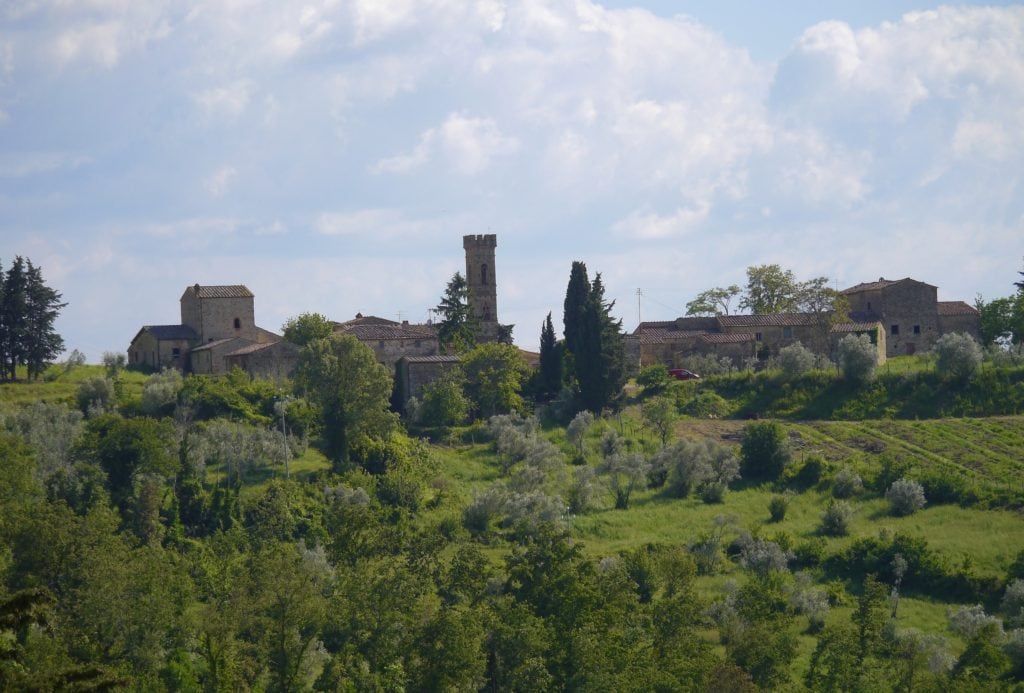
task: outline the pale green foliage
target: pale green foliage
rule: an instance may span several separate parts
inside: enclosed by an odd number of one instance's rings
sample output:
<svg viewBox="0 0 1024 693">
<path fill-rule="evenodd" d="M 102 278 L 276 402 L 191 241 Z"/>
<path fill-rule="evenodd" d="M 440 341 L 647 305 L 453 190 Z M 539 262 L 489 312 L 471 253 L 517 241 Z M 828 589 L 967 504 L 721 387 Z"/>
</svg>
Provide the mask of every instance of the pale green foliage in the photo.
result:
<svg viewBox="0 0 1024 693">
<path fill-rule="evenodd" d="M 647 475 L 650 466 L 641 453 L 616 453 L 605 458 L 599 467 L 598 472 L 604 476 L 614 499 L 616 509 L 628 509 L 632 492 L 645 487 Z"/>
<path fill-rule="evenodd" d="M 45 480 L 58 470 L 67 468 L 72 464 L 71 455 L 72 445 L 81 431 L 83 415 L 80 411 L 71 409 L 64 405 L 37 401 L 28 406 L 15 408 L 5 413 L 3 423 L 7 429 L 17 434 L 34 449 L 36 456 L 35 474 L 38 480 Z"/>
<path fill-rule="evenodd" d="M 884 496 L 890 505 L 891 511 L 894 515 L 901 516 L 909 515 L 924 507 L 926 501 L 923 486 L 918 482 L 902 478 L 892 483 Z"/>
<path fill-rule="evenodd" d="M 120 373 L 125 367 L 127 362 L 125 354 L 120 352 L 108 352 L 103 353 L 102 362 L 105 367 L 108 378 L 116 379 Z"/>
<path fill-rule="evenodd" d="M 844 467 L 835 474 L 832 483 L 832 495 L 838 498 L 849 498 L 859 493 L 863 490 L 863 482 L 860 476 L 852 469 L 848 467 Z"/>
<path fill-rule="evenodd" d="M 740 547 L 739 563 L 743 568 L 763 577 L 772 572 L 787 572 L 790 557 L 777 543 L 744 535 L 739 541 Z"/>
<path fill-rule="evenodd" d="M 950 629 L 966 640 L 971 640 L 985 628 L 989 626 L 994 626 L 1000 635 L 1003 630 L 1003 625 L 1001 620 L 994 616 L 985 613 L 984 607 L 979 604 L 970 607 L 964 606 L 954 609 L 947 610 L 947 617 Z"/>
<path fill-rule="evenodd" d="M 169 409 L 173 408 L 183 384 L 182 374 L 177 369 L 168 368 L 160 372 L 152 375 L 143 383 L 142 400 L 142 408 L 145 413 L 152 416 L 167 413 Z"/>
<path fill-rule="evenodd" d="M 692 354 L 683 358 L 681 362 L 681 366 L 686 369 L 703 377 L 728 374 L 737 371 L 731 359 L 725 356 L 719 357 L 712 354 Z"/>
<path fill-rule="evenodd" d="M 195 468 L 201 470 L 210 465 L 221 465 L 228 479 L 242 479 L 257 469 L 268 465 L 284 463 L 284 446 L 280 435 L 258 427 L 220 419 L 211 421 L 202 426 L 190 438 L 190 458 Z"/>
<path fill-rule="evenodd" d="M 531 531 L 543 523 L 563 525 L 568 510 L 561 498 L 547 494 L 539 490 L 515 491 L 503 486 L 496 485 L 477 495 L 464 511 L 463 522 L 468 529 L 475 532 L 486 532 L 490 525 L 496 521 L 503 527 L 515 527 L 521 530 Z"/>
<path fill-rule="evenodd" d="M 662 447 L 666 444 L 673 432 L 679 417 L 674 400 L 666 396 L 658 396 L 648 400 L 643 404 L 642 413 L 644 422 L 658 434 Z"/>
<path fill-rule="evenodd" d="M 836 501 L 831 501 L 822 515 L 819 529 L 822 534 L 830 536 L 846 536 L 849 532 L 853 516 L 853 510 L 849 503 L 845 501 Z"/>
<path fill-rule="evenodd" d="M 321 313 L 304 312 L 287 320 L 281 327 L 284 339 L 300 346 L 304 346 L 317 339 L 322 339 L 330 337 L 334 330 L 334 323 Z"/>
<path fill-rule="evenodd" d="M 1015 627 L 1024 625 L 1024 579 L 1017 578 L 1007 586 L 1001 602 L 1001 607 L 1006 617 L 1008 624 Z"/>
<path fill-rule="evenodd" d="M 964 381 L 969 379 L 982 363 L 983 353 L 979 344 L 969 335 L 961 333 L 952 333 L 944 335 L 937 340 L 932 349 L 936 359 L 936 367 L 938 371 L 955 379 Z"/>
<path fill-rule="evenodd" d="M 91 378 L 80 383 L 77 390 L 76 398 L 79 409 L 84 413 L 91 416 L 110 410 L 115 405 L 115 390 L 114 383 L 108 378 Z"/>
<path fill-rule="evenodd" d="M 596 473 L 592 467 L 584 465 L 574 468 L 572 484 L 568 493 L 569 511 L 574 514 L 582 513 L 589 509 L 593 504 L 596 487 Z"/>
<path fill-rule="evenodd" d="M 593 414 L 587 410 L 583 410 L 575 416 L 566 429 L 566 435 L 567 439 L 576 449 L 578 458 L 584 458 L 584 444 L 586 436 L 594 420 Z"/>
<path fill-rule="evenodd" d="M 840 340 L 837 347 L 837 362 L 845 378 L 855 382 L 868 382 L 874 379 L 877 367 L 878 351 L 876 345 L 872 344 L 869 336 L 864 334 L 848 334 Z"/>
<path fill-rule="evenodd" d="M 694 489 L 701 493 L 705 487 L 711 486 L 716 488 L 710 492 L 710 502 L 718 502 L 714 495 L 718 491 L 722 491 L 733 481 L 739 478 L 739 462 L 732 448 L 720 444 L 711 439 L 706 439 L 700 442 L 680 441 L 660 451 L 651 462 L 656 470 L 663 470 L 667 477 L 668 489 L 671 495 L 681 498 L 685 497 Z"/>
<path fill-rule="evenodd" d="M 699 293 L 694 300 L 686 304 L 686 315 L 697 316 L 729 315 L 732 300 L 742 291 L 738 285 L 731 285 L 727 287 L 716 287 Z"/>
<path fill-rule="evenodd" d="M 779 349 L 776 361 L 785 379 L 790 380 L 794 379 L 814 368 L 816 360 L 815 354 L 798 342 Z"/>
<path fill-rule="evenodd" d="M 830 608 L 828 594 L 825 589 L 815 586 L 811 574 L 804 572 L 799 572 L 794 575 L 794 582 L 790 592 L 789 604 L 795 611 L 808 617 L 810 629 L 815 632 L 823 626 Z"/>
</svg>

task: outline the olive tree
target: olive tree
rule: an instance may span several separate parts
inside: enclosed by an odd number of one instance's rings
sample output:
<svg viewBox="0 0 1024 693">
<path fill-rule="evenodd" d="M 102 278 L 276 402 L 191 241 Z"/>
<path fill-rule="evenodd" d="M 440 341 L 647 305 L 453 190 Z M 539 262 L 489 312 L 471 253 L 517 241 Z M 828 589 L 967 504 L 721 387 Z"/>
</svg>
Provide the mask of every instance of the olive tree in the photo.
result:
<svg viewBox="0 0 1024 693">
<path fill-rule="evenodd" d="M 944 335 L 937 340 L 932 350 L 936 358 L 936 367 L 939 372 L 946 374 L 955 380 L 966 381 L 971 377 L 981 364 L 983 359 L 983 353 L 981 347 L 970 335 L 962 333 L 952 333 Z"/>
<path fill-rule="evenodd" d="M 874 379 L 878 360 L 877 347 L 866 334 L 849 334 L 840 340 L 837 347 L 837 360 L 844 377 L 848 380 L 859 383 L 869 382 Z"/>
<path fill-rule="evenodd" d="M 909 515 L 924 507 L 926 501 L 923 486 L 918 482 L 902 478 L 892 483 L 884 496 L 889 503 L 892 514 L 898 516 L 904 516 Z"/>
</svg>

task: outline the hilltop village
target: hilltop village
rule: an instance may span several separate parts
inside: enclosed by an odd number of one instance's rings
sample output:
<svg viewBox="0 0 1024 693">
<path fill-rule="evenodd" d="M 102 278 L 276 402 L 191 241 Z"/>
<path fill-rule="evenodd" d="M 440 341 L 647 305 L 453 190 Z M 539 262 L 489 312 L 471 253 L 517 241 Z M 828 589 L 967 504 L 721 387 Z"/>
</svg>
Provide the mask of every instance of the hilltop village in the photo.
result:
<svg viewBox="0 0 1024 693">
<path fill-rule="evenodd" d="M 690 355 L 725 357 L 738 366 L 751 359 L 764 358 L 797 341 L 819 353 L 830 353 L 840 338 L 848 334 L 867 334 L 876 348 L 878 364 L 890 357 L 926 352 L 944 334 L 964 333 L 980 338 L 979 311 L 962 301 L 938 301 L 938 287 L 911 278 L 879 280 L 857 284 L 841 291 L 850 309 L 843 315 L 818 312 L 680 317 L 671 321 L 641 322 L 632 333 L 623 335 L 627 368 L 633 371 L 656 363 L 679 368 Z M 128 348 L 128 363 L 151 369 L 174 368 L 186 373 L 221 374 L 237 367 L 251 375 L 276 379 L 287 377 L 296 364 L 299 348 L 278 334 L 255 324 L 255 295 L 244 285 L 191 285 L 181 295 L 181 324 L 172 325 L 145 325 L 136 333 Z M 400 322 L 358 313 L 353 319 L 334 322 L 334 332 L 352 335 L 373 350 L 377 360 L 403 381 L 402 391 L 413 395 L 461 359 L 441 346 L 436 324 Z M 465 271 L 471 309 L 481 343 L 500 339 L 503 331 L 498 319 L 496 258 L 496 235 L 464 235 Z M 538 354 L 521 350 L 529 366 L 537 366 Z"/>
</svg>

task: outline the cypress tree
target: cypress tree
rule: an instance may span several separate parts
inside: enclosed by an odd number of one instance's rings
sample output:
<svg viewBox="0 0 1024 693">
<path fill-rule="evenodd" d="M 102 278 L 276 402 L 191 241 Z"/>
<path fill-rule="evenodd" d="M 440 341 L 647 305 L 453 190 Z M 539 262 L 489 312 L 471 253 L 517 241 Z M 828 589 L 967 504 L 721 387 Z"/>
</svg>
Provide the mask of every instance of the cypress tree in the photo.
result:
<svg viewBox="0 0 1024 693">
<path fill-rule="evenodd" d="M 564 304 L 563 320 L 566 350 L 575 355 L 580 347 L 583 314 L 591 294 L 591 288 L 587 273 L 586 265 L 579 261 L 573 261 Z"/>
<path fill-rule="evenodd" d="M 589 410 L 597 412 L 604 408 L 620 390 L 624 381 L 624 345 L 621 332 L 621 321 L 613 318 L 610 314 L 615 302 L 605 302 L 604 289 L 600 274 L 597 273 L 582 314 L 579 352 L 576 358 L 576 373 L 579 384 L 582 403 Z"/>
<path fill-rule="evenodd" d="M 468 283 L 461 273 L 457 272 L 448 283 L 436 310 L 442 317 L 438 330 L 439 341 L 445 347 L 450 346 L 459 352 L 471 350 L 475 345 L 478 329 L 478 324 L 470 306 Z"/>
<path fill-rule="evenodd" d="M 4 343 L 2 350 L 5 360 L 1 369 L 8 380 L 13 380 L 16 376 L 16 366 L 24 361 L 25 334 L 26 330 L 25 316 L 27 311 L 27 279 L 24 260 L 18 255 L 3 280 L 3 302 L 0 306 L 0 322 L 4 327 L 3 331 Z"/>
<path fill-rule="evenodd" d="M 542 326 L 540 345 L 540 370 L 543 395 L 547 397 L 557 394 L 560 389 L 563 378 L 563 355 L 555 336 L 551 313 L 549 312 L 545 321 Z"/>
<path fill-rule="evenodd" d="M 29 259 L 27 263 L 26 280 L 26 304 L 24 337 L 25 341 L 23 351 L 29 379 L 38 378 L 47 363 L 63 351 L 64 341 L 54 328 L 54 323 L 61 309 L 68 304 L 60 302 L 61 294 L 45 284 L 40 267 L 35 267 Z"/>
</svg>

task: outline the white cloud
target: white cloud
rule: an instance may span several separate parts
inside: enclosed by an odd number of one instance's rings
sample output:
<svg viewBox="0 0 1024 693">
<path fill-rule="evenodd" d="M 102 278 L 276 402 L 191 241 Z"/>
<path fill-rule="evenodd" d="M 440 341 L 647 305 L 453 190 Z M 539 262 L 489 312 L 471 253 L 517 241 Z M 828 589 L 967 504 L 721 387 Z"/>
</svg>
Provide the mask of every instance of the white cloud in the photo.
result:
<svg viewBox="0 0 1024 693">
<path fill-rule="evenodd" d="M 84 155 L 65 152 L 29 152 L 0 155 L 0 178 L 21 178 L 65 170 L 72 170 L 92 162 L 91 158 Z M 0 117 L 0 123 L 4 118 Z"/>
<path fill-rule="evenodd" d="M 519 141 L 502 133 L 493 119 L 485 118 L 471 118 L 459 113 L 451 113 L 439 127 L 430 129 L 421 134 L 419 144 L 409 153 L 381 159 L 369 169 L 374 173 L 407 173 L 422 166 L 431 160 L 436 149 L 440 148 L 453 172 L 468 176 L 487 170 L 493 158 L 515 153 L 519 147 Z"/>
<path fill-rule="evenodd" d="M 640 239 L 660 239 L 680 236 L 695 228 L 702 222 L 706 220 L 710 209 L 710 203 L 703 199 L 691 207 L 680 207 L 672 214 L 666 216 L 645 210 L 636 210 L 626 217 L 614 223 L 611 228 L 617 234 Z"/>
<path fill-rule="evenodd" d="M 233 180 L 237 177 L 238 171 L 232 166 L 222 166 L 204 180 L 204 186 L 210 194 L 216 197 L 221 197 L 227 192 Z"/>
<path fill-rule="evenodd" d="M 201 91 L 194 95 L 194 99 L 209 116 L 231 119 L 238 119 L 246 110 L 255 87 L 253 81 L 246 79 Z"/>
</svg>

